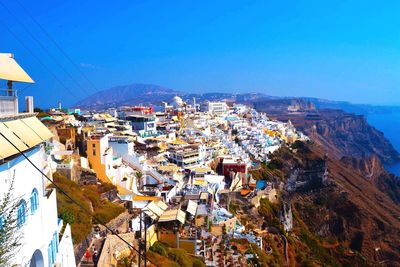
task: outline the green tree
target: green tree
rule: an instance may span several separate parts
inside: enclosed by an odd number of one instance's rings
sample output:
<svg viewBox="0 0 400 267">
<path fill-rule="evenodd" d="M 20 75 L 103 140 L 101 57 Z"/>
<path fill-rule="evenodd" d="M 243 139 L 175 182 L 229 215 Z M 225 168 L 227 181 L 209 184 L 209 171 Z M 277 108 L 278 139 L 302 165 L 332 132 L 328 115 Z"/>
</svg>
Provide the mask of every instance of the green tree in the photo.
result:
<svg viewBox="0 0 400 267">
<path fill-rule="evenodd" d="M 5 195 L 0 200 L 0 266 L 14 266 L 11 262 L 15 254 L 21 246 L 20 242 L 21 234 L 17 226 L 17 220 L 16 211 L 18 207 L 18 202 L 14 199 L 12 194 L 14 182 L 13 178 L 9 188 L 9 189 Z"/>
<path fill-rule="evenodd" d="M 135 174 L 135 176 L 139 185 L 139 189 L 142 189 L 143 185 L 143 180 L 142 182 L 143 174 L 143 173 L 139 171 L 138 170 Z"/>
</svg>

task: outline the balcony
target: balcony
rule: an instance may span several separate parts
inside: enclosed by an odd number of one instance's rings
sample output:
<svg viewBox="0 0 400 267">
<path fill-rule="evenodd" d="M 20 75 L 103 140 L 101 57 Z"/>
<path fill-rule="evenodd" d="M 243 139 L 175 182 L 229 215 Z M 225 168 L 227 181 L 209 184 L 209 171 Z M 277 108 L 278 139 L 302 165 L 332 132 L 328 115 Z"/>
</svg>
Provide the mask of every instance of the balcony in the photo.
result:
<svg viewBox="0 0 400 267">
<path fill-rule="evenodd" d="M 18 102 L 17 91 L 15 90 L 10 91 L 6 89 L 0 89 L 0 115 L 14 115 L 18 114 Z"/>
</svg>

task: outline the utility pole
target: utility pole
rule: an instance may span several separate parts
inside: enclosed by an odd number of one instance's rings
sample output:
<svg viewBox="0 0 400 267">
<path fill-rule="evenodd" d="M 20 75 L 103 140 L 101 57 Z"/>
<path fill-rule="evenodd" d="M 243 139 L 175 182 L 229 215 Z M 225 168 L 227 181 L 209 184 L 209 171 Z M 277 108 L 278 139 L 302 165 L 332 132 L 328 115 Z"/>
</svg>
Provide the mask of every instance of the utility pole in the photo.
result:
<svg viewBox="0 0 400 267">
<path fill-rule="evenodd" d="M 146 216 L 147 215 L 143 214 L 144 232 L 144 267 L 147 267 L 147 225 L 145 220 Z"/>
<path fill-rule="evenodd" d="M 139 253 L 138 266 L 140 267 L 142 262 L 142 258 L 143 256 L 144 267 L 147 267 L 147 229 L 146 220 L 145 222 L 146 215 L 141 210 L 139 217 L 140 226 L 139 237 L 139 242 L 138 249 Z M 142 238 L 143 232 L 142 233 L 142 228 L 144 228 L 144 238 Z"/>
<path fill-rule="evenodd" d="M 142 248 L 141 240 L 142 234 L 142 210 L 139 215 L 139 221 L 140 225 L 139 232 L 139 236 L 138 249 L 139 253 L 138 264 L 139 267 L 141 266 L 142 250 L 141 248 Z"/>
</svg>

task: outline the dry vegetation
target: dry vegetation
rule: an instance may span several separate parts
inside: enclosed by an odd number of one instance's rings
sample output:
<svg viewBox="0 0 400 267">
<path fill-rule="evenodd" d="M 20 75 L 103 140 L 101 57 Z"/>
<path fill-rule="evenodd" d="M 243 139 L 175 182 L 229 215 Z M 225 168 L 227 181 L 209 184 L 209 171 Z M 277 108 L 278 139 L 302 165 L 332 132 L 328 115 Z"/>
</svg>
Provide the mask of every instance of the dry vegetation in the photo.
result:
<svg viewBox="0 0 400 267">
<path fill-rule="evenodd" d="M 102 223 L 106 223 L 116 217 L 126 209 L 123 207 L 100 198 L 100 194 L 106 188 L 113 188 L 113 185 L 98 186 L 80 186 L 56 172 L 53 176 L 54 182 L 56 182 L 59 187 L 87 210 L 90 210 Z M 78 244 L 85 239 L 92 229 L 93 224 L 100 223 L 93 221 L 91 216 L 85 211 L 79 207 L 63 194 L 57 190 L 57 198 L 58 216 L 66 222 L 71 224 L 72 235 L 74 244 Z"/>
</svg>

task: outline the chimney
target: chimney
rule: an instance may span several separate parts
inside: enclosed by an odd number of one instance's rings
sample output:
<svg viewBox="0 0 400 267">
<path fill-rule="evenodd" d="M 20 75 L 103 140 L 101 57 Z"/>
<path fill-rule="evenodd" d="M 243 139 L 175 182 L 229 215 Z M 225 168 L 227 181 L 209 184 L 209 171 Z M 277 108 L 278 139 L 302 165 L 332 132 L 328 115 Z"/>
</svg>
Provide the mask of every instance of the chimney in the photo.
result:
<svg viewBox="0 0 400 267">
<path fill-rule="evenodd" d="M 33 96 L 26 96 L 25 98 L 26 108 L 26 112 L 29 113 L 33 113 L 34 111 L 34 109 Z"/>
</svg>

